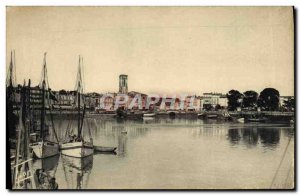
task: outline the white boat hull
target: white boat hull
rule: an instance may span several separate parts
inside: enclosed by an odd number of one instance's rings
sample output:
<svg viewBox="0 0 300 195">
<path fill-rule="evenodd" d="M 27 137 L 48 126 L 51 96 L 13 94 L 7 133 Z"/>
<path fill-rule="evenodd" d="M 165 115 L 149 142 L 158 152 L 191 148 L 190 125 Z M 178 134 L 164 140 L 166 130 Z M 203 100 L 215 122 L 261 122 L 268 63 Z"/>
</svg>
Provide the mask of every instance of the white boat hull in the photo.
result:
<svg viewBox="0 0 300 195">
<path fill-rule="evenodd" d="M 244 118 L 240 118 L 236 120 L 240 123 L 245 123 L 245 119 Z"/>
<path fill-rule="evenodd" d="M 94 153 L 94 149 L 92 144 L 91 143 L 83 142 L 71 142 L 69 143 L 63 143 L 61 146 L 61 153 L 64 155 L 74 157 L 81 158 L 92 155 Z"/>
<path fill-rule="evenodd" d="M 35 156 L 40 159 L 49 157 L 54 156 L 58 154 L 59 154 L 59 147 L 58 143 L 56 143 L 45 141 L 40 141 L 42 142 L 37 142 L 30 145 L 30 146 L 32 149 Z"/>
<path fill-rule="evenodd" d="M 152 117 L 143 117 L 143 120 L 146 120 L 144 121 L 149 120 L 154 120 L 156 118 Z"/>
<path fill-rule="evenodd" d="M 143 117 L 153 117 L 157 114 L 153 113 L 145 113 L 144 112 Z"/>
</svg>

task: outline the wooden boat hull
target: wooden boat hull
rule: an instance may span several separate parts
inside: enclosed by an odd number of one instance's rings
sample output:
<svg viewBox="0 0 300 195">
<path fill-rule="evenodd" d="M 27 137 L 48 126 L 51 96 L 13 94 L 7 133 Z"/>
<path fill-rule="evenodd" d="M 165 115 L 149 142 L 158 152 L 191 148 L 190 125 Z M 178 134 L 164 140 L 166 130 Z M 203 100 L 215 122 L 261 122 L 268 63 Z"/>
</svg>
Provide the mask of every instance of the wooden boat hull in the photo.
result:
<svg viewBox="0 0 300 195">
<path fill-rule="evenodd" d="M 212 114 L 205 116 L 209 119 L 217 119 L 218 117 L 218 115 Z"/>
<path fill-rule="evenodd" d="M 97 152 L 115 152 L 117 148 L 118 147 L 110 147 L 98 146 L 94 146 L 94 151 Z"/>
<path fill-rule="evenodd" d="M 40 159 L 49 157 L 54 156 L 58 154 L 59 154 L 59 147 L 58 143 L 56 143 L 45 141 L 41 141 L 43 142 L 37 142 L 30 145 L 33 151 L 34 156 Z"/>
<path fill-rule="evenodd" d="M 92 144 L 93 143 L 84 142 L 80 141 L 82 142 L 77 142 L 63 143 L 61 146 L 61 152 L 62 154 L 67 156 L 81 158 L 92 155 L 94 152 L 94 148 Z"/>
</svg>

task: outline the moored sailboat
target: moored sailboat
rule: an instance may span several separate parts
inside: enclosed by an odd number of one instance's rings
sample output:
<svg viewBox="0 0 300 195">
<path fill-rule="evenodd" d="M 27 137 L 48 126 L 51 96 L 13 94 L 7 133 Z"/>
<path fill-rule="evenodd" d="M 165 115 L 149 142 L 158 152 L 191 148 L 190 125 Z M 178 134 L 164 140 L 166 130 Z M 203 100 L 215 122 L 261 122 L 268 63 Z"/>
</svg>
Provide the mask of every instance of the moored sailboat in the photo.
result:
<svg viewBox="0 0 300 195">
<path fill-rule="evenodd" d="M 82 59 L 81 59 L 79 55 L 79 65 L 76 84 L 77 96 L 77 107 L 78 111 L 77 126 L 77 135 L 71 135 L 71 134 L 67 129 L 67 139 L 61 146 L 61 152 L 63 155 L 80 158 L 86 157 L 91 155 L 94 153 L 93 140 L 91 136 L 91 133 L 89 128 L 88 127 L 89 134 L 89 138 L 91 138 L 87 141 L 84 140 L 84 137 L 82 132 L 84 119 L 85 111 L 85 103 L 84 106 L 83 113 L 81 118 L 81 94 L 83 94 L 83 88 L 81 68 Z"/>
<path fill-rule="evenodd" d="M 57 155 L 59 152 L 59 146 L 57 136 L 55 136 L 57 142 L 50 141 L 48 135 L 48 127 L 46 124 L 46 101 L 50 102 L 49 99 L 49 93 L 50 93 L 48 81 L 47 77 L 46 58 L 46 52 L 44 55 L 44 60 L 42 74 L 42 79 L 40 85 L 41 91 L 42 89 L 42 93 L 41 102 L 42 100 L 40 119 L 40 129 L 38 138 L 35 142 L 30 144 L 30 146 L 32 149 L 35 156 L 35 157 L 40 158 L 45 158 Z M 54 130 L 53 120 L 52 123 L 52 128 L 55 135 L 56 135 L 55 128 Z"/>
</svg>

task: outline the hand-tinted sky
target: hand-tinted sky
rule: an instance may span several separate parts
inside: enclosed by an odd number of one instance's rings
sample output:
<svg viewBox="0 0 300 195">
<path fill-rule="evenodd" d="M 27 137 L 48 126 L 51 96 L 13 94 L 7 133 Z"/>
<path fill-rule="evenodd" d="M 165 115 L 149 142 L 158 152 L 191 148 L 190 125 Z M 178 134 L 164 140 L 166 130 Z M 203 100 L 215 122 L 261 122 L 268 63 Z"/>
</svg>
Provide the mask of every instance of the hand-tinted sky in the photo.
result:
<svg viewBox="0 0 300 195">
<path fill-rule="evenodd" d="M 10 50 L 16 49 L 17 82 L 22 83 L 24 79 L 31 78 L 34 84 L 39 83 L 44 52 L 48 52 L 47 59 L 49 83 L 54 90 L 61 89 L 74 90 L 79 55 L 84 57 L 85 87 L 87 92 L 116 92 L 118 88 L 118 74 L 128 74 L 129 80 L 129 89 L 146 93 L 195 93 L 199 95 L 204 92 L 227 92 L 231 89 L 236 89 L 241 91 L 252 90 L 259 92 L 266 87 L 273 87 L 279 90 L 282 95 L 293 95 L 294 86 L 293 13 L 292 7 L 7 7 L 7 65 L 9 64 Z"/>
</svg>

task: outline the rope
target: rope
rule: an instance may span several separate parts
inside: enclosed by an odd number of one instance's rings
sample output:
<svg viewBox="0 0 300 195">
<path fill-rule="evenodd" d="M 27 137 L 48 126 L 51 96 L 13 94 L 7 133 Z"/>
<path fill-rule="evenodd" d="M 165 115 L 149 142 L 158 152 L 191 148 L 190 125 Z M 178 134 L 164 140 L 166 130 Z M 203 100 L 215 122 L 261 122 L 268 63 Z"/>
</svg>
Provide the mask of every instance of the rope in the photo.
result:
<svg viewBox="0 0 300 195">
<path fill-rule="evenodd" d="M 91 133 L 90 125 L 88 119 L 86 119 L 87 121 L 88 131 L 91 143 L 93 143 L 93 139 Z"/>
<path fill-rule="evenodd" d="M 282 164 L 286 154 L 288 147 L 290 143 L 291 137 L 290 137 L 286 147 L 285 149 L 279 165 L 274 176 L 272 180 L 272 182 L 270 186 L 271 189 L 273 185 L 276 177 L 277 177 L 279 170 Z"/>
<path fill-rule="evenodd" d="M 47 98 L 49 109 L 51 121 L 53 131 L 56 139 L 57 143 L 59 143 L 58 137 L 56 131 L 53 119 L 52 109 L 52 105 L 50 105 L 50 99 L 49 95 L 50 91 L 48 87 L 48 89 Z"/>
<path fill-rule="evenodd" d="M 286 188 L 288 183 L 287 182 L 289 178 L 290 173 L 292 169 L 292 164 L 291 164 L 286 178 L 285 181 L 285 185 L 284 185 Z"/>
</svg>

